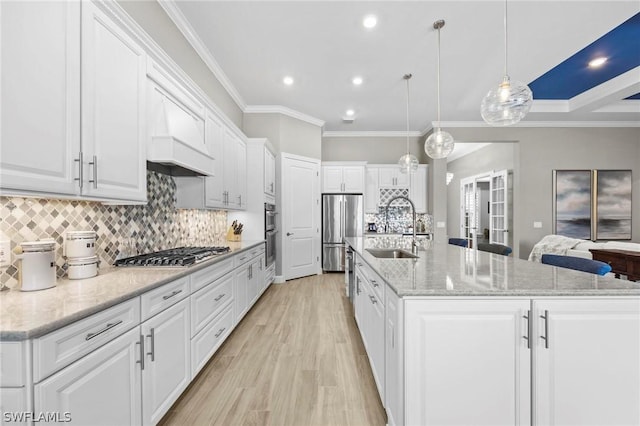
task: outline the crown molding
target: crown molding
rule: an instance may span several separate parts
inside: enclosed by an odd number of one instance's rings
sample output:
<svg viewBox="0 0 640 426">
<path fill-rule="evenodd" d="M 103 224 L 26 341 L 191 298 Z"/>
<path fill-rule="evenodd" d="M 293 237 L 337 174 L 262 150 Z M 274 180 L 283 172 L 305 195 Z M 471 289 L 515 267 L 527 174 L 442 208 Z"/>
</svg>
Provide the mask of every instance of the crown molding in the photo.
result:
<svg viewBox="0 0 640 426">
<path fill-rule="evenodd" d="M 221 84 L 242 111 L 246 109 L 246 103 L 224 72 L 204 43 L 197 34 L 182 12 L 177 6 L 174 0 L 158 0 L 159 4 L 167 14 L 197 53 Z"/>
<path fill-rule="evenodd" d="M 325 121 L 286 107 L 278 105 L 247 105 L 244 109 L 244 113 L 278 113 L 284 115 L 321 127 L 325 126 Z"/>
<path fill-rule="evenodd" d="M 487 124 L 483 121 L 451 121 L 449 122 L 441 122 L 441 127 L 450 128 L 531 128 L 577 128 L 581 127 L 588 128 L 617 128 L 640 127 L 640 121 L 523 121 L 512 126 L 502 127 L 494 127 Z"/>
<path fill-rule="evenodd" d="M 325 131 L 323 133 L 323 137 L 347 137 L 360 138 L 365 137 L 369 138 L 380 137 L 407 137 L 407 131 Z M 424 136 L 425 133 L 417 131 L 411 131 L 408 133 L 409 137 L 419 137 Z"/>
</svg>

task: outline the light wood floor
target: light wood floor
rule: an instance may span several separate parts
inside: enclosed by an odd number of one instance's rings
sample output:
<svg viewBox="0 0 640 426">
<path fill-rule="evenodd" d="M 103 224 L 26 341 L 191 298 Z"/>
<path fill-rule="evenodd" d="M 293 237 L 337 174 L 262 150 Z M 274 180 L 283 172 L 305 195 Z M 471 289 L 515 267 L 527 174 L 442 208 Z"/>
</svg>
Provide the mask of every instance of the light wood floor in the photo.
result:
<svg viewBox="0 0 640 426">
<path fill-rule="evenodd" d="M 352 308 L 344 293 L 344 274 L 324 274 L 290 281 L 284 284 L 272 284 L 167 414 L 161 422 L 162 426 L 179 425 L 386 425 L 386 417 L 378 395 L 367 357 L 354 320 Z"/>
</svg>

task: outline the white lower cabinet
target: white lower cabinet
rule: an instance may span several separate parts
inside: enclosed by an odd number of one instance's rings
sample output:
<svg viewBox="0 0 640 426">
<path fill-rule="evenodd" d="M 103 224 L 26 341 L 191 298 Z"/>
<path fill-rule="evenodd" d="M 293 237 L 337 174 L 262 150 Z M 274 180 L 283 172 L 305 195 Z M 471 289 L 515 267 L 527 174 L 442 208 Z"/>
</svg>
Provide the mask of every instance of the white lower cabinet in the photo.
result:
<svg viewBox="0 0 640 426">
<path fill-rule="evenodd" d="M 405 423 L 411 425 L 530 425 L 529 403 L 530 399 L 530 354 L 526 340 L 521 336 L 527 336 L 527 322 L 523 318 L 529 309 L 530 300 L 407 300 L 405 304 Z"/>
<path fill-rule="evenodd" d="M 235 323 L 233 305 L 229 303 L 221 313 L 191 340 L 192 378 L 196 376 L 224 341 L 232 330 Z"/>
<path fill-rule="evenodd" d="M 247 263 L 235 271 L 234 292 L 234 313 L 236 322 L 239 322 L 244 316 L 248 310 L 249 304 L 249 294 L 248 290 L 249 278 L 249 264 Z"/>
<path fill-rule="evenodd" d="M 189 300 L 183 300 L 143 323 L 141 327 L 141 332 L 144 337 L 144 350 L 145 356 L 144 367 L 142 371 L 142 390 L 143 424 L 157 424 L 190 382 L 191 377 L 190 360 L 190 335 Z"/>
<path fill-rule="evenodd" d="M 614 298 L 578 298 L 406 299 L 396 298 L 387 288 L 386 323 L 386 407 L 390 425 L 541 425 L 640 425 L 640 301 L 636 297 Z"/>
<path fill-rule="evenodd" d="M 64 369 L 34 386 L 34 413 L 58 413 L 64 420 L 65 413 L 69 413 L 71 425 L 127 425 L 140 424 L 142 402 L 141 381 L 140 346 L 141 336 L 137 327 L 112 341 Z"/>
<path fill-rule="evenodd" d="M 533 306 L 536 340 L 534 358 L 534 425 L 640 425 L 640 301 L 617 299 L 590 299 L 568 300 L 556 299 L 552 300 L 535 300 Z"/>
<path fill-rule="evenodd" d="M 23 418 L 22 414 L 29 411 L 29 407 L 27 399 L 27 388 L 23 387 L 19 388 L 0 388 L 0 413 L 2 414 L 2 418 L 0 418 L 0 424 L 23 425 L 29 424 L 27 419 Z"/>
<path fill-rule="evenodd" d="M 379 278 L 371 276 L 372 271 L 368 270 L 367 276 L 363 271 L 363 266 L 356 266 L 356 319 L 369 360 L 374 379 L 383 405 L 385 401 L 385 310 L 383 302 L 374 290 L 373 283 L 383 282 Z M 355 265 L 361 264 L 358 260 Z"/>
</svg>

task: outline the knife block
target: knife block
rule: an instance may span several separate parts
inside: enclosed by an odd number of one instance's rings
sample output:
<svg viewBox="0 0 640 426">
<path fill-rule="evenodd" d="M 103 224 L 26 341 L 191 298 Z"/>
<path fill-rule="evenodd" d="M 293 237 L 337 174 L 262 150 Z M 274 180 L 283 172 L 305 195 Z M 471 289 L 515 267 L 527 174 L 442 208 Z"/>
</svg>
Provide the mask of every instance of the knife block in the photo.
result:
<svg viewBox="0 0 640 426">
<path fill-rule="evenodd" d="M 240 242 L 241 240 L 241 234 L 234 234 L 234 232 L 233 227 L 230 227 L 227 233 L 226 237 L 227 241 L 236 242 Z"/>
</svg>

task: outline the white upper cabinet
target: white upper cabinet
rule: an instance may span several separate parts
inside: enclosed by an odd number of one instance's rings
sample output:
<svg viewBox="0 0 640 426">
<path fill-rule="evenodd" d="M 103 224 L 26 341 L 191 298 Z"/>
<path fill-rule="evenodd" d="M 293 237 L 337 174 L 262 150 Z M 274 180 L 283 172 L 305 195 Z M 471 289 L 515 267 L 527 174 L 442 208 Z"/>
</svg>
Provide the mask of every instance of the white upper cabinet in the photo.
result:
<svg viewBox="0 0 640 426">
<path fill-rule="evenodd" d="M 365 213 L 378 213 L 378 207 L 381 197 L 381 190 L 386 193 L 386 199 L 390 197 L 389 193 L 396 195 L 407 195 L 414 203 L 417 213 L 427 213 L 427 176 L 428 166 L 420 164 L 415 172 L 410 174 L 405 174 L 401 173 L 397 165 L 385 165 L 366 166 Z"/>
<path fill-rule="evenodd" d="M 223 174 L 224 166 L 223 160 L 224 146 L 224 134 L 225 128 L 220 118 L 208 110 L 206 114 L 206 122 L 205 135 L 206 145 L 209 152 L 214 158 L 214 176 L 206 178 L 205 195 L 205 205 L 212 207 L 222 206 L 224 202 L 223 198 L 224 184 L 224 178 Z"/>
<path fill-rule="evenodd" d="M 322 168 L 322 193 L 364 193 L 365 187 L 365 168 L 364 163 L 355 164 L 346 162 L 348 163 L 341 164 L 337 163 L 323 163 Z"/>
<path fill-rule="evenodd" d="M 146 56 L 143 49 L 91 2 L 83 2 L 82 7 L 82 146 L 84 166 L 83 192 L 88 196 L 146 201 L 146 149 L 145 145 L 146 125 Z"/>
<path fill-rule="evenodd" d="M 91 2 L 3 2 L 0 6 L 2 60 L 1 112 L 1 171 L 2 189 L 9 193 L 71 196 L 127 201 L 146 201 L 145 114 L 145 53 L 125 32 Z"/>
<path fill-rule="evenodd" d="M 80 2 L 0 2 L 0 81 L 0 181 L 3 190 L 73 195 L 79 194 L 79 163 L 73 160 L 80 158 Z M 35 19 L 38 15 L 47 19 Z"/>
<path fill-rule="evenodd" d="M 372 167 L 366 166 L 366 178 L 364 199 L 365 207 L 365 213 L 378 213 L 378 205 L 380 197 L 378 179 L 379 175 L 377 167 Z"/>
<path fill-rule="evenodd" d="M 270 196 L 275 197 L 276 191 L 276 180 L 275 157 L 274 155 L 265 145 L 264 150 L 264 190 L 265 194 Z"/>
<path fill-rule="evenodd" d="M 386 165 L 379 168 L 379 186 L 383 188 L 409 188 L 410 181 L 409 180 L 409 174 L 401 173 L 398 165 Z"/>
<path fill-rule="evenodd" d="M 232 209 L 246 209 L 246 145 L 239 137 L 227 129 L 224 135 L 223 162 L 224 161 L 223 172 L 223 195 L 224 207 Z"/>
<path fill-rule="evenodd" d="M 415 173 L 410 174 L 409 198 L 414 202 L 417 213 L 427 213 L 427 165 L 419 165 Z"/>
</svg>

